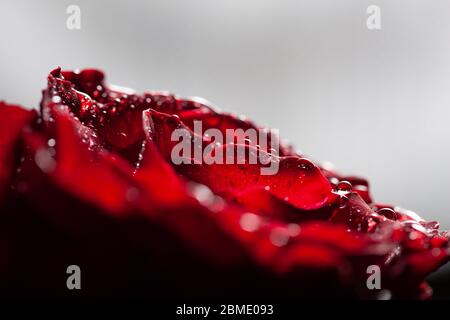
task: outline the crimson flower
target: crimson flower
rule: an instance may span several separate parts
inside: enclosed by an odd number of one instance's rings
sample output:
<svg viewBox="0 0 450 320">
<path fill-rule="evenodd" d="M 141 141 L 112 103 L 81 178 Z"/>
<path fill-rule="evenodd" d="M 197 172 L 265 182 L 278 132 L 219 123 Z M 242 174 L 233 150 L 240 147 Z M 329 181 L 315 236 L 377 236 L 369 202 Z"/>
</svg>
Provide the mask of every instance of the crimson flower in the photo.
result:
<svg viewBox="0 0 450 320">
<path fill-rule="evenodd" d="M 74 294 L 66 289 L 66 266 L 76 263 L 83 271 L 83 295 L 91 297 L 128 296 L 167 298 L 174 297 L 239 297 L 314 298 L 327 297 L 380 299 L 385 298 L 429 298 L 432 292 L 423 279 L 449 260 L 449 233 L 439 231 L 438 222 L 426 222 L 413 212 L 397 207 L 374 202 L 370 196 L 368 181 L 361 178 L 344 176 L 309 160 L 288 145 L 282 144 L 278 155 L 268 148 L 257 150 L 279 164 L 279 171 L 273 175 L 260 175 L 260 164 L 237 164 L 173 163 L 170 156 L 174 146 L 171 136 L 175 129 L 183 128 L 194 137 L 194 121 L 201 121 L 205 129 L 214 128 L 225 134 L 227 129 L 262 129 L 251 122 L 217 110 L 201 99 L 182 99 L 166 92 L 147 92 L 138 94 L 128 89 L 105 84 L 103 73 L 97 70 L 63 71 L 59 69 L 52 70 L 38 111 L 0 102 L 0 284 L 0 294 L 11 296 L 62 296 Z M 367 283 L 369 266 L 376 266 L 380 269 L 381 288 L 369 289 Z M 232 143 L 217 146 L 217 150 L 238 147 Z M 248 153 L 256 150 L 251 144 L 241 145 Z M 202 143 L 208 143 L 208 137 L 201 136 Z"/>
</svg>

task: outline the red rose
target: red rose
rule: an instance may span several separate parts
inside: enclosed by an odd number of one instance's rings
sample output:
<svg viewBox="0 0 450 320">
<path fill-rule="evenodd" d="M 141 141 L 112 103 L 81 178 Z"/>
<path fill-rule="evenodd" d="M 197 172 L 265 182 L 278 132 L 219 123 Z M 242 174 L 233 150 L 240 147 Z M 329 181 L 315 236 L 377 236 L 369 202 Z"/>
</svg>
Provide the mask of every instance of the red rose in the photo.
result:
<svg viewBox="0 0 450 320">
<path fill-rule="evenodd" d="M 83 269 L 83 296 L 210 297 L 285 297 L 428 298 L 432 292 L 422 280 L 449 259 L 449 233 L 439 232 L 437 223 L 427 223 L 410 211 L 372 202 L 367 181 L 356 177 L 346 177 L 313 163 L 282 143 L 278 154 L 267 147 L 236 143 L 218 144 L 208 156 L 241 148 L 248 154 L 257 152 L 278 165 L 277 174 L 261 175 L 261 164 L 237 164 L 175 163 L 170 159 L 175 142 L 170 138 L 175 129 L 182 129 L 203 147 L 212 141 L 205 136 L 198 136 L 194 131 L 194 121 L 201 121 L 205 130 L 213 128 L 225 134 L 227 129 L 260 129 L 251 122 L 217 111 L 206 102 L 194 99 L 181 99 L 171 94 L 151 92 L 137 94 L 128 89 L 105 85 L 103 72 L 95 70 L 64 72 L 55 68 L 48 77 L 48 87 L 44 91 L 39 113 L 3 103 L 0 107 L 0 179 L 1 237 L 0 292 L 4 295 L 58 296 L 70 294 L 65 285 L 66 267 L 74 263 Z M 382 288 L 372 290 L 366 284 L 372 266 L 379 268 Z"/>
</svg>

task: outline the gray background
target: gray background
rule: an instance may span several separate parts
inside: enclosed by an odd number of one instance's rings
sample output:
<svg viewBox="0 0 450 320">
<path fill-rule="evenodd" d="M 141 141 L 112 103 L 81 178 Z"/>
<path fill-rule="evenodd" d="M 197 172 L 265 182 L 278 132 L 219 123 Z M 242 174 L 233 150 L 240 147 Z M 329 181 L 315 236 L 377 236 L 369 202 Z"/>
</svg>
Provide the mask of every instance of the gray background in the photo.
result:
<svg viewBox="0 0 450 320">
<path fill-rule="evenodd" d="M 344 173 L 361 175 L 370 178 L 374 197 L 379 201 L 398 204 L 416 211 L 428 220 L 441 220 L 443 227 L 450 228 L 448 184 L 450 180 L 450 128 L 448 124 L 450 100 L 450 2 L 446 0 L 427 1 L 423 0 L 330 0 L 288 1 L 272 0 L 116 1 L 38 1 L 0 0 L 0 99 L 36 107 L 49 70 L 59 65 L 65 68 L 97 67 L 106 70 L 110 82 L 141 90 L 150 89 L 169 90 L 184 96 L 202 96 L 225 110 L 247 115 L 259 123 L 279 128 L 282 136 L 289 139 L 314 160 L 330 160 Z M 82 30 L 72 32 L 66 28 L 66 7 L 70 4 L 80 5 L 82 12 Z M 382 12 L 382 31 L 369 31 L 366 27 L 366 7 L 371 4 L 380 5 Z"/>
</svg>

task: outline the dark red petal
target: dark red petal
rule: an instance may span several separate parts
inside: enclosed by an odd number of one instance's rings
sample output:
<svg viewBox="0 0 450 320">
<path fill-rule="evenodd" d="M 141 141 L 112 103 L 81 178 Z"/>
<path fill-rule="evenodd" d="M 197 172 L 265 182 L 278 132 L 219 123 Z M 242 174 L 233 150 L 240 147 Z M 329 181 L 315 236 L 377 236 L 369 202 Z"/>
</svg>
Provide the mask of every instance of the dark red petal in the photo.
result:
<svg viewBox="0 0 450 320">
<path fill-rule="evenodd" d="M 231 193 L 224 195 L 227 200 L 234 202 L 244 207 L 248 210 L 262 216 L 289 222 L 295 222 L 297 223 L 312 220 L 327 220 L 334 211 L 333 203 L 331 203 L 315 210 L 302 210 L 290 204 L 290 203 L 275 196 L 267 190 L 255 187 L 257 188 L 250 189 L 238 194 Z"/>
<path fill-rule="evenodd" d="M 250 146 L 240 146 L 245 149 L 246 154 L 253 152 L 259 153 L 263 157 L 271 157 L 271 163 L 265 166 L 280 167 L 274 175 L 261 175 L 262 164 L 236 164 L 238 160 L 234 159 L 234 164 L 184 164 L 176 165 L 176 170 L 194 181 L 207 185 L 215 192 L 219 194 L 230 193 L 237 195 L 248 190 L 255 188 L 265 189 L 278 198 L 289 203 L 299 209 L 317 209 L 332 201 L 334 197 L 331 192 L 331 188 L 327 180 L 316 166 L 306 159 L 297 157 L 278 157 L 267 154 Z M 151 110 L 144 113 L 148 119 L 150 135 L 167 161 L 171 161 L 172 152 L 174 147 L 178 142 L 172 141 L 171 136 L 175 129 L 186 128 L 178 117 L 168 115 Z M 230 154 L 239 145 L 225 145 L 214 148 L 215 152 L 220 152 L 224 155 Z M 204 143 L 203 137 L 196 137 Z M 191 130 L 190 137 L 195 137 Z M 234 155 L 239 153 L 235 150 Z"/>
<path fill-rule="evenodd" d="M 287 202 L 297 208 L 306 210 L 317 209 L 331 202 L 333 199 L 328 181 L 322 176 L 318 168 L 313 165 L 309 160 L 303 158 L 293 157 L 284 157 L 279 159 L 275 159 L 272 161 L 278 161 L 279 165 L 278 173 L 271 175 L 261 175 L 261 168 L 264 166 L 257 164 L 213 164 L 209 165 L 181 164 L 177 166 L 177 170 L 186 176 L 193 180 L 207 185 L 215 192 L 219 194 L 228 194 L 226 193 L 238 194 L 254 188 L 260 188 L 268 191 L 279 199 Z M 226 146 L 226 148 L 235 148 L 235 146 Z"/>
<path fill-rule="evenodd" d="M 10 181 L 19 158 L 18 149 L 18 141 L 19 143 L 21 133 L 27 125 L 31 123 L 38 116 L 34 110 L 26 110 L 19 106 L 13 105 L 9 105 L 0 101 L 0 204 L 4 199 L 6 190 L 9 189 Z"/>
</svg>

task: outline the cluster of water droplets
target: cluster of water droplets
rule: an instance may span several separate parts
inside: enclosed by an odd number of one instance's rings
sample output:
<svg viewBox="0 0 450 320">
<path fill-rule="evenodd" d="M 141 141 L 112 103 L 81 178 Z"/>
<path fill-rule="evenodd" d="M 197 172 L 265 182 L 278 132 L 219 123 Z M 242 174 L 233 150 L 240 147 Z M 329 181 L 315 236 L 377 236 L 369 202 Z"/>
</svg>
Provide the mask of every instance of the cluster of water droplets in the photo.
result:
<svg viewBox="0 0 450 320">
<path fill-rule="evenodd" d="M 269 229 L 269 239 L 272 244 L 277 247 L 281 247 L 286 246 L 291 238 L 299 235 L 301 231 L 300 225 L 296 223 L 287 223 L 289 224 L 274 226 Z M 250 212 L 245 212 L 247 213 L 242 214 L 239 221 L 239 225 L 241 229 L 247 232 L 251 233 L 256 232 L 264 227 L 269 225 L 265 219 L 254 213 Z"/>
<path fill-rule="evenodd" d="M 419 251 L 429 249 L 436 249 L 431 253 L 436 254 L 440 253 L 439 249 L 448 244 L 448 235 L 439 231 L 439 224 L 435 221 L 427 222 L 422 219 L 413 212 L 396 207 L 377 206 L 372 203 L 370 213 L 365 213 L 357 206 L 348 209 L 349 214 L 348 221 L 358 231 L 362 231 L 370 233 L 376 232 L 381 224 L 384 226 L 382 231 L 389 233 L 391 240 L 401 243 L 405 250 Z M 349 204 L 349 196 L 353 191 L 351 183 L 347 181 L 339 181 L 336 185 L 334 193 L 339 196 L 339 209 L 346 209 Z M 358 219 L 357 223 L 351 219 Z"/>
<path fill-rule="evenodd" d="M 219 212 L 223 210 L 225 206 L 225 202 L 222 197 L 215 195 L 210 189 L 210 188 L 205 185 L 193 182 L 189 182 L 187 186 L 188 192 L 201 204 L 206 207 L 210 210 L 214 212 Z"/>
</svg>

